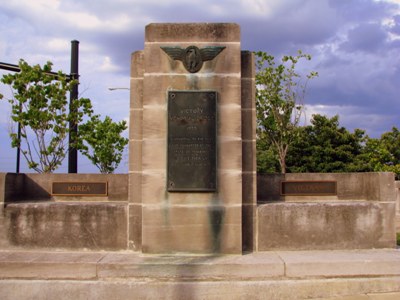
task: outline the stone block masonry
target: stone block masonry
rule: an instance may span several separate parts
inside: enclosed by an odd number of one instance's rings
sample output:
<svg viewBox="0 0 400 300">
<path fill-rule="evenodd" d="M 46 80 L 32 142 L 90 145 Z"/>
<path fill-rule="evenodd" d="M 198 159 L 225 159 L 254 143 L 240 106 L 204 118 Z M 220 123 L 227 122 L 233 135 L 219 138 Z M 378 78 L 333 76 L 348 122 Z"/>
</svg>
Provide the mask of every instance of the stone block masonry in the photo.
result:
<svg viewBox="0 0 400 300">
<path fill-rule="evenodd" d="M 223 253 L 238 254 L 242 253 L 242 203 L 243 175 L 250 186 L 255 187 L 255 157 L 249 151 L 255 144 L 255 128 L 253 122 L 254 105 L 250 102 L 255 99 L 251 92 L 251 81 L 254 74 L 251 53 L 247 53 L 244 60 L 240 47 L 240 28 L 237 24 L 214 23 L 186 24 L 151 24 L 146 27 L 144 51 L 134 52 L 132 58 L 131 91 L 130 174 L 130 209 L 141 215 L 142 221 L 141 233 L 137 232 L 135 238 L 141 242 L 141 250 L 146 253 Z M 216 191 L 175 192 L 167 186 L 168 147 L 168 101 L 167 96 L 169 91 L 183 91 L 192 92 L 211 91 L 217 94 L 216 118 Z M 173 59 L 165 49 L 169 48 L 175 51 L 187 51 L 198 48 L 200 52 L 213 47 L 220 49 L 215 57 L 204 61 L 197 72 L 191 72 L 185 65 L 185 58 Z M 255 204 L 255 193 L 251 187 L 252 196 L 248 199 L 250 203 Z M 246 120 L 246 130 L 242 130 L 242 119 Z M 244 164 L 249 167 L 244 176 Z M 243 162 L 243 151 L 248 154 Z M 242 82 L 247 90 L 242 91 Z M 242 95 L 249 95 L 244 100 Z"/>
</svg>

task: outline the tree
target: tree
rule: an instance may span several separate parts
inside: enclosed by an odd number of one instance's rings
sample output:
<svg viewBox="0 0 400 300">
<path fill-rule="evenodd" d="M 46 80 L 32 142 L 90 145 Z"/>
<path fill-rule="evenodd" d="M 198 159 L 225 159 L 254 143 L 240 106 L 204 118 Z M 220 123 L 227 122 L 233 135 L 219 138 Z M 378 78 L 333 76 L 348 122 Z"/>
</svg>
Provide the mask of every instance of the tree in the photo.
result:
<svg viewBox="0 0 400 300">
<path fill-rule="evenodd" d="M 257 139 L 256 149 L 257 151 L 256 159 L 257 157 L 257 172 L 264 173 L 277 173 L 280 169 L 278 155 L 275 148 L 269 140 L 264 138 L 265 139 Z"/>
<path fill-rule="evenodd" d="M 311 56 L 298 51 L 298 56 L 283 56 L 281 64 L 277 65 L 273 56 L 261 51 L 255 53 L 257 57 L 256 90 L 257 125 L 257 134 L 259 139 L 269 139 L 276 150 L 282 174 L 286 172 L 286 157 L 290 145 L 296 137 L 298 124 L 302 113 L 306 89 L 308 80 L 318 75 L 315 71 L 306 75 L 306 79 L 303 81 L 301 76 L 295 69 L 298 62 L 302 59 L 310 60 Z"/>
<path fill-rule="evenodd" d="M 339 126 L 339 116 L 337 115 L 331 118 L 317 114 L 312 116 L 311 125 L 299 128 L 298 138 L 293 142 L 291 150 L 288 156 L 288 164 L 290 164 L 289 172 L 351 172 L 370 171 L 369 166 L 360 158 L 363 152 L 363 146 L 366 140 L 365 131 L 357 129 L 352 133 L 345 128 Z"/>
<path fill-rule="evenodd" d="M 393 127 L 392 130 L 381 135 L 380 139 L 368 138 L 361 158 L 364 163 L 369 165 L 371 171 L 380 172 L 380 171 L 389 172 L 393 172 L 396 174 L 396 178 L 399 179 L 400 177 L 400 134 L 399 130 L 395 127 Z"/>
<path fill-rule="evenodd" d="M 79 137 L 80 143 L 79 148 L 82 153 L 91 160 L 94 165 L 99 168 L 101 173 L 113 173 L 118 166 L 122 158 L 122 154 L 125 146 L 127 145 L 129 140 L 121 136 L 122 132 L 127 129 L 126 121 L 122 121 L 118 123 L 112 121 L 110 117 L 106 116 L 102 122 L 97 115 L 89 121 L 79 126 Z"/>
<path fill-rule="evenodd" d="M 67 145 L 66 143 L 69 132 L 69 122 L 73 122 L 77 124 L 82 121 L 84 116 L 90 116 L 93 112 L 90 100 L 85 98 L 81 98 L 74 101 L 71 107 L 72 114 L 68 112 L 68 107 L 67 94 L 77 82 L 68 80 L 67 76 L 60 71 L 56 77 L 48 73 L 52 71 L 52 63 L 48 62 L 42 67 L 39 65 L 31 66 L 23 60 L 19 60 L 19 66 L 21 70 L 19 73 L 3 75 L 0 82 L 10 85 L 13 90 L 13 97 L 8 100 L 12 107 L 12 111 L 11 116 L 12 120 L 20 124 L 21 132 L 21 138 L 14 132 L 10 133 L 13 147 L 20 147 L 21 152 L 27 161 L 29 168 L 41 173 L 50 173 L 57 169 L 61 164 L 66 155 Z"/>
</svg>

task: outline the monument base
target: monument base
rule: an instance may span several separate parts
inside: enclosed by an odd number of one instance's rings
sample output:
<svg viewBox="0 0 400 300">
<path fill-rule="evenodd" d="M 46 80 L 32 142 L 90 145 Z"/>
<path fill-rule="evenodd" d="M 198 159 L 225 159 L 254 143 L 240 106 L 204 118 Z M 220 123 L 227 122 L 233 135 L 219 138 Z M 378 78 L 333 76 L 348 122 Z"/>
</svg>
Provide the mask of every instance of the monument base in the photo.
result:
<svg viewBox="0 0 400 300">
<path fill-rule="evenodd" d="M 397 187 L 392 173 L 365 173 L 327 174 L 282 174 L 258 175 L 258 205 L 245 204 L 232 211 L 221 205 L 214 204 L 207 207 L 177 205 L 174 210 L 157 210 L 151 207 L 153 215 L 160 213 L 157 225 L 162 221 L 179 224 L 191 224 L 190 229 L 179 225 L 181 235 L 167 228 L 154 235 L 154 244 L 165 250 L 169 245 L 170 255 L 192 250 L 192 254 L 206 254 L 198 251 L 204 245 L 208 247 L 214 255 L 225 253 L 234 254 L 279 250 L 316 250 L 396 248 L 395 210 Z M 151 253 L 142 242 L 142 206 L 129 201 L 127 189 L 128 174 L 109 175 L 93 174 L 7 174 L 1 173 L 0 178 L 0 249 L 25 249 L 106 250 L 110 251 L 129 250 Z M 51 182 L 95 182 L 106 181 L 108 185 L 107 197 L 65 196 L 51 195 Z M 307 196 L 281 195 L 279 188 L 282 181 L 300 183 L 318 182 L 322 180 L 337 183 L 337 194 L 324 196 Z M 220 226 L 223 218 L 229 225 L 231 218 L 241 221 L 241 226 L 231 226 L 233 231 L 242 229 L 242 240 L 224 238 L 219 240 L 217 235 L 211 233 L 226 230 L 227 226 Z M 197 241 L 189 244 L 185 238 L 197 232 L 203 233 L 192 238 Z M 214 245 L 224 245 L 219 249 L 213 248 L 213 244 L 204 238 L 209 236 L 215 237 Z M 167 231 L 175 237 L 174 243 L 161 233 Z M 302 191 L 315 189 L 315 184 L 303 187 Z M 189 218 L 187 212 L 191 210 L 194 214 Z M 229 236 L 241 236 L 234 231 Z M 155 220 L 146 219 L 147 225 Z M 180 252 L 175 250 L 181 246 L 183 250 Z M 208 223 L 216 225 L 206 227 Z M 197 227 L 197 231 L 189 230 Z"/>
<path fill-rule="evenodd" d="M 268 252 L 238 256 L 143 256 L 131 253 L 83 252 L 14 252 L 0 251 L 0 295 L 3 300 L 14 299 L 174 299 L 323 299 L 331 298 L 338 299 L 379 299 L 398 299 L 400 295 L 400 250 L 386 250 L 340 251 L 284 251 Z"/>
<path fill-rule="evenodd" d="M 258 201 L 256 218 L 257 222 L 256 235 L 256 251 L 289 250 L 358 249 L 387 248 L 396 248 L 395 218 L 396 196 L 397 191 L 393 173 L 293 173 L 291 174 L 259 174 L 257 185 Z M 283 183 L 292 183 L 293 188 L 290 192 L 281 190 Z M 337 189 L 327 189 L 318 183 L 335 183 Z"/>
</svg>

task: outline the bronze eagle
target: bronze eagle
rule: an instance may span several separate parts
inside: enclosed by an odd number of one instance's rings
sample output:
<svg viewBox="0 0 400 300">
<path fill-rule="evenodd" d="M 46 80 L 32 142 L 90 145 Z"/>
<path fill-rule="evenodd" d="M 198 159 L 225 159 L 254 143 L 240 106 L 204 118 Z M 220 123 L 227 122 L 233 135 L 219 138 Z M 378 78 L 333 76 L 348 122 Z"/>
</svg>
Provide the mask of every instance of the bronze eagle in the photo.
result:
<svg viewBox="0 0 400 300">
<path fill-rule="evenodd" d="M 222 51 L 227 47 L 221 46 L 210 46 L 198 49 L 200 48 L 193 46 L 189 46 L 185 49 L 180 47 L 171 47 L 161 46 L 160 48 L 166 53 L 173 59 L 182 61 L 183 65 L 184 65 L 185 69 L 191 73 L 195 73 L 199 71 L 202 67 L 204 61 L 208 61 L 213 59 Z"/>
</svg>

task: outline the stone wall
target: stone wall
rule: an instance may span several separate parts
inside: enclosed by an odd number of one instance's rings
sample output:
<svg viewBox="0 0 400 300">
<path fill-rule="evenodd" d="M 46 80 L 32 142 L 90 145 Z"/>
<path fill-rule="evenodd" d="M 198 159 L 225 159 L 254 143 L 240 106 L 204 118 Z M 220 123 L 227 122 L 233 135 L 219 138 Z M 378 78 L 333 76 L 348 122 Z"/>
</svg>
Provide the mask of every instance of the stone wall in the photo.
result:
<svg viewBox="0 0 400 300">
<path fill-rule="evenodd" d="M 395 248 L 395 234 L 396 204 L 399 200 L 399 183 L 394 181 L 393 173 L 355 173 L 353 174 L 316 174 L 258 175 L 258 204 L 251 206 L 251 191 L 247 195 L 249 200 L 243 200 L 243 250 L 252 252 L 276 250 L 289 250 Z M 132 208 L 133 204 L 128 201 L 127 185 L 128 174 L 109 175 L 92 174 L 8 174 L 0 173 L 0 199 L 3 203 L 0 207 L 0 249 L 23 248 L 94 250 L 131 250 L 140 251 L 141 219 Z M 51 181 L 98 181 L 107 180 L 109 184 L 109 197 L 51 197 Z M 284 196 L 279 193 L 280 180 L 337 180 L 337 196 Z M 130 194 L 136 194 L 133 189 Z"/>
<path fill-rule="evenodd" d="M 119 250 L 128 249 L 128 174 L 24 174 L 0 173 L 0 199 L 1 203 L 0 208 L 0 248 L 4 249 L 17 248 L 29 249 L 36 248 L 42 249 Z M 108 188 L 108 195 L 99 197 L 95 196 L 51 196 L 52 182 L 107 182 Z"/>
<path fill-rule="evenodd" d="M 8 173 L 2 173 L 5 189 L 4 194 L 4 202 L 12 202 L 29 200 L 56 201 L 97 201 L 127 201 L 128 197 L 128 178 L 127 174 L 58 174 L 55 173 L 51 174 L 24 173 L 22 174 Z M 103 197 L 59 196 L 52 196 L 52 182 L 108 182 L 108 193 L 107 197 Z"/>
<path fill-rule="evenodd" d="M 400 233 L 400 181 L 396 181 L 395 183 L 396 193 L 396 232 Z"/>
<path fill-rule="evenodd" d="M 395 248 L 395 207 L 396 193 L 393 173 L 349 173 L 347 174 L 288 174 L 262 175 L 258 176 L 258 193 L 259 205 L 257 211 L 257 251 L 278 250 L 344 249 Z M 280 194 L 280 184 L 282 180 L 289 181 L 318 181 L 331 180 L 337 182 L 337 195 L 325 196 L 286 196 Z"/>
</svg>

